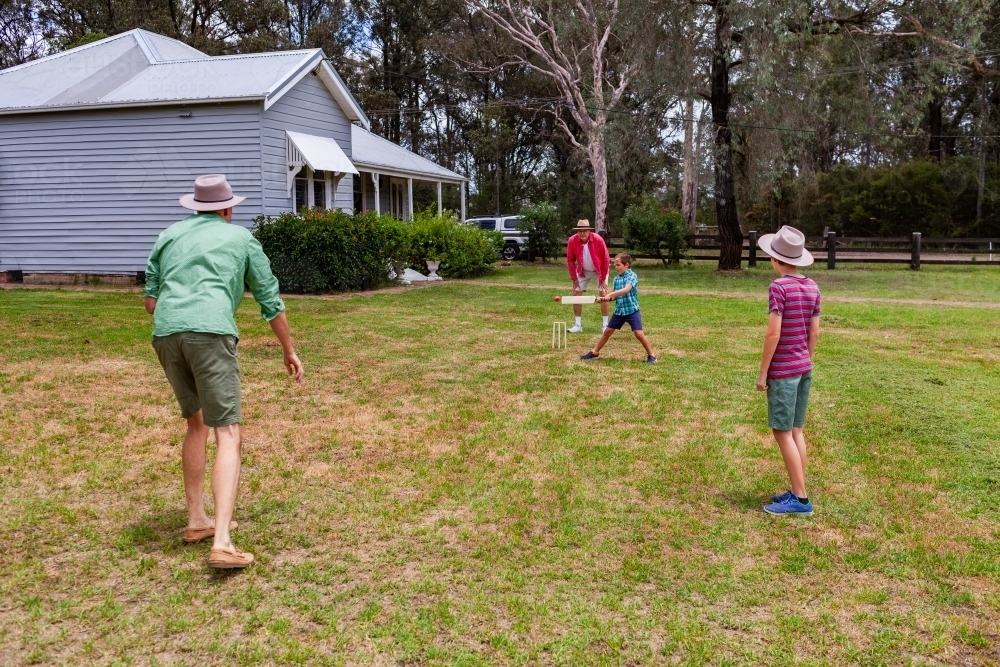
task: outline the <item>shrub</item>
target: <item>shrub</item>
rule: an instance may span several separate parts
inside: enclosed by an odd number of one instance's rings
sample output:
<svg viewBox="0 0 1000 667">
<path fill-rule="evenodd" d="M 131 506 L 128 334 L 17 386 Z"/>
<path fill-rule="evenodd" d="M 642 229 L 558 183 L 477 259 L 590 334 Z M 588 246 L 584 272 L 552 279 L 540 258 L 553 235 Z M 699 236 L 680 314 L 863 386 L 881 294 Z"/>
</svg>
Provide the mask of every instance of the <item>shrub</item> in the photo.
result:
<svg viewBox="0 0 1000 667">
<path fill-rule="evenodd" d="M 327 291 L 343 291 L 369 289 L 389 282 L 391 273 L 400 271 L 408 249 L 409 232 L 407 225 L 389 216 L 370 213 L 354 215 L 337 210 L 304 210 L 302 215 L 284 213 L 275 218 L 262 216 L 255 219 L 254 235 L 260 242 L 283 291 L 313 293 Z"/>
<path fill-rule="evenodd" d="M 436 215 L 429 209 L 417 213 L 413 222 L 409 226 L 409 251 L 407 255 L 408 265 L 417 270 L 426 272 L 426 261 L 441 261 L 438 272 L 441 276 L 458 278 L 481 275 L 499 260 L 504 238 L 499 232 L 482 230 L 475 226 L 461 224 L 453 214 Z"/>
<path fill-rule="evenodd" d="M 529 260 L 539 257 L 544 261 L 551 257 L 559 257 L 563 249 L 563 242 L 568 232 L 566 226 L 560 221 L 555 207 L 547 201 L 523 210 L 518 228 L 526 233 L 528 238 L 527 251 Z"/>
<path fill-rule="evenodd" d="M 663 208 L 653 198 L 646 198 L 641 203 L 632 205 L 626 210 L 623 220 L 625 229 L 624 240 L 628 248 L 654 255 L 666 265 L 670 262 L 678 262 L 683 258 L 683 254 L 686 249 L 686 226 L 682 214 L 676 210 Z"/>
</svg>

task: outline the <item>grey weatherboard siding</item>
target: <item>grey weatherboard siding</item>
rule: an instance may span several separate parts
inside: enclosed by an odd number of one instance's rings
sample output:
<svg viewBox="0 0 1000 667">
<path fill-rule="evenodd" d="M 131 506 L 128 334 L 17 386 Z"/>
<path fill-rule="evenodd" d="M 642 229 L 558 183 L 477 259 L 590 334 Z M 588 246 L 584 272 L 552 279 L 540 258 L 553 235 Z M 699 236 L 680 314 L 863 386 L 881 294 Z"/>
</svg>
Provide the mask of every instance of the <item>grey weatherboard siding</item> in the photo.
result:
<svg viewBox="0 0 1000 667">
<path fill-rule="evenodd" d="M 178 204 L 178 197 L 191 190 L 194 177 L 206 173 L 225 173 L 235 192 L 248 198 L 235 209 L 233 222 L 249 228 L 260 213 L 272 215 L 291 210 L 293 200 L 286 196 L 285 129 L 334 138 L 350 158 L 351 136 L 349 120 L 322 83 L 310 73 L 265 112 L 260 102 L 236 104 L 190 104 L 120 109 L 101 109 L 0 116 L 0 271 L 95 273 L 124 273 L 144 270 L 149 251 L 161 230 L 191 213 Z M 352 179 L 342 178 L 334 203 L 336 207 L 353 208 Z"/>
<path fill-rule="evenodd" d="M 203 173 L 225 173 L 235 191 L 248 199 L 236 209 L 234 222 L 249 227 L 261 208 L 259 103 L 236 105 L 174 106 L 48 113 L 0 117 L 0 271 L 124 273 L 144 270 L 149 251 L 161 230 L 191 213 L 178 204 L 178 197 L 191 190 L 194 177 Z M 189 110 L 191 117 L 178 117 Z"/>
<path fill-rule="evenodd" d="M 335 139 L 348 158 L 352 158 L 351 145 L 351 123 L 329 91 L 316 75 L 308 74 L 266 111 L 262 111 L 262 135 L 261 139 L 264 165 L 263 174 L 266 214 L 271 215 L 292 210 L 292 198 L 287 196 L 286 179 L 287 167 L 285 130 L 300 132 Z M 334 208 L 353 209 L 353 184 L 349 174 L 341 180 L 333 201 Z"/>
</svg>

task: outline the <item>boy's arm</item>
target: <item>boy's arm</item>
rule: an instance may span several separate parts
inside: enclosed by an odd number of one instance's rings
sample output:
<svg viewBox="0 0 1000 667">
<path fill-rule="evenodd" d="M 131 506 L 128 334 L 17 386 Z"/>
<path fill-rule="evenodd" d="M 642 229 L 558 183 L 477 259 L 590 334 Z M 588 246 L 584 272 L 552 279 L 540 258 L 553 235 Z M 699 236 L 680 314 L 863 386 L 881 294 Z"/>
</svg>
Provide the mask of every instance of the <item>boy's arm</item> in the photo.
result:
<svg viewBox="0 0 1000 667">
<path fill-rule="evenodd" d="M 811 319 L 808 337 L 808 348 L 810 359 L 814 358 L 814 352 L 818 341 L 820 330 L 820 319 L 818 315 L 811 318 Z"/>
<path fill-rule="evenodd" d="M 606 301 L 610 301 L 615 299 L 620 296 L 627 294 L 632 288 L 632 284 L 626 284 L 626 286 L 621 289 L 611 292 L 607 294 L 602 297 L 597 297 L 597 302 Z"/>
<path fill-rule="evenodd" d="M 780 339 L 781 332 L 782 316 L 775 311 L 770 311 L 769 316 L 768 323 L 759 373 L 756 383 L 756 387 L 758 391 L 767 391 L 767 373 L 778 344 Z"/>
</svg>

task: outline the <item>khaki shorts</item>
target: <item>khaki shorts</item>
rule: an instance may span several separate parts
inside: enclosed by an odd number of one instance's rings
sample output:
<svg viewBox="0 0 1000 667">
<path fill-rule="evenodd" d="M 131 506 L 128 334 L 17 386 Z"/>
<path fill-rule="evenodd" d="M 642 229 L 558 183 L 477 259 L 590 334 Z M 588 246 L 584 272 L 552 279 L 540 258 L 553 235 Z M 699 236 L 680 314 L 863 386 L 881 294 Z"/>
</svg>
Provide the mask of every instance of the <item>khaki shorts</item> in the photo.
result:
<svg viewBox="0 0 1000 667">
<path fill-rule="evenodd" d="M 577 278 L 577 282 L 581 291 L 587 291 L 590 283 L 592 280 L 599 287 L 600 283 L 599 282 L 598 275 L 596 271 L 593 272 L 585 271 L 585 275 Z"/>
<path fill-rule="evenodd" d="M 199 410 L 203 410 L 203 421 L 209 427 L 219 427 L 239 423 L 241 418 L 240 372 L 237 357 L 237 340 L 234 336 L 206 333 L 182 332 L 163 337 L 153 337 L 152 344 L 180 406 L 182 415 L 186 419 L 195 415 Z"/>
</svg>

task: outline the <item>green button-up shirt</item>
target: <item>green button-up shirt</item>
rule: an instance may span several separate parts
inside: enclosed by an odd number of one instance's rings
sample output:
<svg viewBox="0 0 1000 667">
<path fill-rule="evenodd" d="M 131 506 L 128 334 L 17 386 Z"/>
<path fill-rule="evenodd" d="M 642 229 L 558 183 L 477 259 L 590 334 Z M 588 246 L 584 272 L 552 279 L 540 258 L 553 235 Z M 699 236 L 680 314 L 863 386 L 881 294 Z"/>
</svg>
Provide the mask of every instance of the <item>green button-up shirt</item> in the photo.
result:
<svg viewBox="0 0 1000 667">
<path fill-rule="evenodd" d="M 265 320 L 270 321 L 286 308 L 280 297 L 278 282 L 271 271 L 269 261 L 257 240 L 243 227 L 230 224 L 216 213 L 198 213 L 172 225 L 160 234 L 149 256 L 146 272 L 145 296 L 156 298 L 153 335 L 159 337 L 181 332 L 194 332 L 239 335 L 234 315 L 244 295 L 244 282 L 249 286 Z"/>
</svg>

